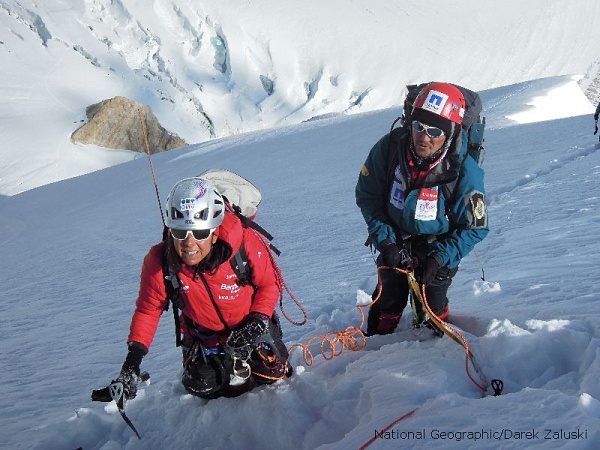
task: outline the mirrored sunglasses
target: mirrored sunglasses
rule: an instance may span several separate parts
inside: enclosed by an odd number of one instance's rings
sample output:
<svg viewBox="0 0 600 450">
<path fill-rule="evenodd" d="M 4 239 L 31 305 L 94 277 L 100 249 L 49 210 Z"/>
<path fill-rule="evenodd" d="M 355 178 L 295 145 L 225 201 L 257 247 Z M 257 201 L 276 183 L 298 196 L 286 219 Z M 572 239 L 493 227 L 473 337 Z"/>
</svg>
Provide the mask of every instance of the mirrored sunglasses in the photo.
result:
<svg viewBox="0 0 600 450">
<path fill-rule="evenodd" d="M 191 230 L 183 230 L 170 228 L 170 232 L 174 239 L 182 241 L 186 239 L 189 233 L 191 233 L 194 239 L 198 241 L 202 241 L 208 239 L 215 229 Z"/>
<path fill-rule="evenodd" d="M 424 132 L 431 138 L 438 138 L 445 135 L 442 129 L 424 124 L 417 120 L 413 120 L 412 125 L 413 129 L 418 132 Z"/>
</svg>

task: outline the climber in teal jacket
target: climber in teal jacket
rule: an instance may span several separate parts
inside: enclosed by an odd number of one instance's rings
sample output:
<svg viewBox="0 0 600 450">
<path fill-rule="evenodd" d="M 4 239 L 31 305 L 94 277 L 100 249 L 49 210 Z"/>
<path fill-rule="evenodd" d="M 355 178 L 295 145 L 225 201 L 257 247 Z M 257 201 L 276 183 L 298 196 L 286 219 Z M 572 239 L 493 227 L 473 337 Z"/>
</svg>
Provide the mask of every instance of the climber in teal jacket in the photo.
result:
<svg viewBox="0 0 600 450">
<path fill-rule="evenodd" d="M 409 127 L 397 128 L 377 142 L 371 150 L 362 168 L 356 187 L 356 201 L 367 225 L 370 241 L 380 253 L 377 262 L 379 266 L 413 269 L 416 279 L 426 286 L 426 297 L 433 312 L 443 320 L 448 317 L 448 303 L 447 292 L 460 262 L 488 233 L 483 170 L 472 157 L 466 156 L 467 134 L 461 127 L 465 106 L 464 96 L 455 86 L 445 83 L 431 83 L 422 89 L 415 100 Z M 407 304 L 409 291 L 406 275 L 394 270 L 381 270 L 381 297 L 370 309 L 367 324 L 367 335 L 390 333 L 394 331 Z M 417 304 L 412 326 L 433 326 Z M 379 289 L 379 285 L 373 294 L 373 299 Z"/>
</svg>

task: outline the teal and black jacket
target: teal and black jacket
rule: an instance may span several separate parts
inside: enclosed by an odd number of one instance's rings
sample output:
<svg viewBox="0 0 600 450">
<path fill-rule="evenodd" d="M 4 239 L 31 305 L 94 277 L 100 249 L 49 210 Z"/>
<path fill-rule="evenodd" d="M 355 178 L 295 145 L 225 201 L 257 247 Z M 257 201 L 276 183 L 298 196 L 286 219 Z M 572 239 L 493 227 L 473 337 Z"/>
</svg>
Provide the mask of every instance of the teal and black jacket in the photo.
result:
<svg viewBox="0 0 600 450">
<path fill-rule="evenodd" d="M 408 160 L 409 142 L 411 135 L 409 130 L 397 128 L 377 142 L 371 150 L 362 168 L 356 187 L 356 202 L 362 212 L 372 242 L 378 250 L 387 243 L 396 243 L 400 248 L 404 240 L 417 237 L 429 241 L 429 256 L 433 256 L 442 267 L 456 268 L 460 262 L 489 232 L 485 202 L 484 171 L 471 156 L 466 154 L 467 140 L 465 131 L 460 132 L 444 157 L 432 170 L 418 187 L 412 185 Z"/>
</svg>

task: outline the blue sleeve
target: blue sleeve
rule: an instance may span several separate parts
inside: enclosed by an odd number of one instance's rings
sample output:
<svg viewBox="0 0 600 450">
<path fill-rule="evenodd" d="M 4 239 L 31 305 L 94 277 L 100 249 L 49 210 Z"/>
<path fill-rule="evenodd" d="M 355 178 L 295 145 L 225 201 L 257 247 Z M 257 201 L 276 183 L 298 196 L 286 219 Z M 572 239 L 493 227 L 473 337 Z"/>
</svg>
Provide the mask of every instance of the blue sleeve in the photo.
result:
<svg viewBox="0 0 600 450">
<path fill-rule="evenodd" d="M 388 173 L 389 135 L 386 135 L 375 144 L 369 153 L 365 162 L 362 167 L 355 189 L 356 203 L 360 209 L 368 228 L 368 232 L 374 242 L 375 247 L 380 251 L 383 241 L 395 243 L 396 239 L 395 233 L 389 221 L 386 211 L 389 196 Z"/>
<path fill-rule="evenodd" d="M 433 255 L 441 266 L 446 266 L 452 268 L 457 267 L 463 257 L 472 251 L 476 244 L 483 240 L 489 234 L 487 208 L 485 201 L 484 172 L 471 157 L 467 157 L 459 178 L 454 196 L 456 200 L 450 209 L 448 216 L 451 223 L 451 228 L 448 234 L 441 238 L 433 244 Z"/>
</svg>

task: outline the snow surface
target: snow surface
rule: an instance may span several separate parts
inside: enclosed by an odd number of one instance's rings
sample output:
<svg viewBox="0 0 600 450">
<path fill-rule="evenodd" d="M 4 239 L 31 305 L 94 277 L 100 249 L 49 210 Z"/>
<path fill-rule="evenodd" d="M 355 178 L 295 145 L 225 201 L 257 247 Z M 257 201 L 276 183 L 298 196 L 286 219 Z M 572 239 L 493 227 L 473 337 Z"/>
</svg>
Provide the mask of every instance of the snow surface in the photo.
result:
<svg viewBox="0 0 600 450">
<path fill-rule="evenodd" d="M 594 108 L 582 91 L 597 74 L 599 4 L 580 1 L 480 2 L 462 1 L 484 24 L 472 49 L 463 44 L 474 36 L 414 38 L 429 4 L 434 17 L 455 14 L 440 2 L 343 2 L 304 2 L 301 10 L 259 1 L 237 7 L 231 0 L 193 9 L 190 2 L 142 1 L 26 2 L 0 1 L 1 36 L 2 152 L 0 212 L 0 284 L 2 291 L 0 370 L 0 447 L 10 449 L 156 449 L 179 448 L 358 449 L 395 420 L 417 409 L 368 448 L 549 448 L 598 449 L 600 444 L 600 320 L 598 253 L 600 154 L 591 116 Z M 227 168 L 251 179 L 264 193 L 258 221 L 274 235 L 283 255 L 278 259 L 289 286 L 308 311 L 308 324 L 299 328 L 283 319 L 285 341 L 290 345 L 361 322 L 357 306 L 376 284 L 374 260 L 364 244 L 367 229 L 354 202 L 354 185 L 368 150 L 397 117 L 403 84 L 437 77 L 481 88 L 487 122 L 485 163 L 490 234 L 463 262 L 450 291 L 452 322 L 462 329 L 486 377 L 504 380 L 504 395 L 484 397 L 466 375 L 464 351 L 448 337 L 421 342 L 410 339 L 408 310 L 395 335 L 370 337 L 366 348 L 325 360 L 313 343 L 314 364 L 308 365 L 298 350 L 291 357 L 297 372 L 292 378 L 233 399 L 202 400 L 187 395 L 179 382 L 181 354 L 174 346 L 172 315 L 166 313 L 142 369 L 150 371 L 152 383 L 127 405 L 127 413 L 143 437 L 139 441 L 111 404 L 92 403 L 90 393 L 116 377 L 126 352 L 125 341 L 137 291 L 141 262 L 149 247 L 160 239 L 162 226 L 147 159 L 131 153 L 68 145 L 69 127 L 89 103 L 113 95 L 135 92 L 146 95 L 149 103 L 164 86 L 156 79 L 140 81 L 153 58 L 146 52 L 152 42 L 175 65 L 179 84 L 191 83 L 183 73 L 201 70 L 189 63 L 189 35 L 195 28 L 181 17 L 207 18 L 239 49 L 273 59 L 281 91 L 265 115 L 266 129 L 213 140 L 153 157 L 161 201 L 177 180 L 216 167 Z M 292 102 L 299 84 L 316 66 L 340 73 L 338 85 L 379 94 L 349 114 L 297 124 L 301 120 L 333 111 Z M 261 114 L 246 113 L 249 104 L 241 93 L 247 80 L 231 78 L 227 98 L 211 97 L 223 118 L 237 121 L 246 130 L 263 128 Z M 158 111 L 185 130 L 191 121 L 179 96 Z M 428 61 L 434 51 L 446 56 L 451 48 L 473 64 L 468 74 L 453 62 L 432 68 Z M 78 41 L 105 71 L 106 83 L 100 81 L 98 65 L 81 65 L 70 46 Z M 413 63 L 391 62 L 396 44 Z M 288 297 L 284 309 L 295 320 L 302 315 Z M 326 36 L 309 29 L 308 23 L 330 30 Z M 159 39 L 141 31 L 166 28 Z M 339 22 L 340 10 L 347 14 L 340 29 L 328 26 Z M 95 20 L 94 33 L 82 34 L 91 20 Z M 173 25 L 154 16 L 172 14 Z M 395 27 L 412 32 L 414 42 Z M 215 80 L 210 89 L 229 85 Z"/>
</svg>

